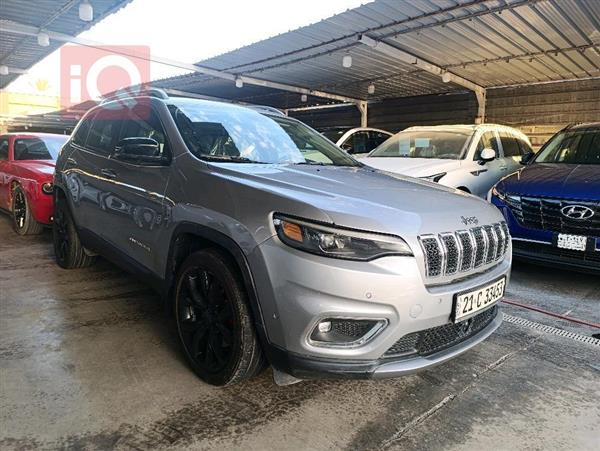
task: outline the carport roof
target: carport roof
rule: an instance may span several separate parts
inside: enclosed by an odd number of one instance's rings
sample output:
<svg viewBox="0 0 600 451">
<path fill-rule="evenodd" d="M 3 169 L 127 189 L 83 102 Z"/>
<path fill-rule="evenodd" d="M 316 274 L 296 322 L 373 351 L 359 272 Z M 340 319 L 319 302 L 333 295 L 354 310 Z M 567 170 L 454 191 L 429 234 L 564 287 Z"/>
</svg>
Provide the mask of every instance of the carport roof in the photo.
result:
<svg viewBox="0 0 600 451">
<path fill-rule="evenodd" d="M 19 0 L 1 0 L 0 24 L 16 24 L 36 27 L 41 31 L 50 31 L 75 36 L 88 29 L 125 5 L 132 0 L 90 0 L 94 11 L 94 19 L 89 22 L 83 22 L 79 17 L 77 9 L 82 0 L 47 0 L 41 1 Z M 5 65 L 12 69 L 25 71 L 61 46 L 63 42 L 50 39 L 50 45 L 46 47 L 38 46 L 36 37 L 13 33 L 3 30 L 0 34 L 0 65 Z M 21 74 L 14 72 L 7 75 L 0 75 L 0 88 L 4 88 Z"/>
<path fill-rule="evenodd" d="M 594 0 L 416 0 L 407 1 L 377 0 L 321 21 L 197 63 L 201 67 L 222 71 L 230 75 L 245 76 L 326 92 L 362 100 L 374 100 L 459 91 L 465 88 L 452 82 L 444 83 L 441 77 L 360 42 L 362 35 L 385 43 L 485 88 L 600 77 L 600 1 Z M 155 81 L 154 86 L 175 89 L 209 96 L 287 108 L 333 102 L 312 95 L 303 103 L 298 93 L 245 83 L 242 88 L 236 88 L 232 80 L 197 73 Z M 347 54 L 352 55 L 352 67 L 342 68 L 342 57 Z M 375 83 L 375 93 L 370 95 L 367 90 L 369 83 Z"/>
</svg>

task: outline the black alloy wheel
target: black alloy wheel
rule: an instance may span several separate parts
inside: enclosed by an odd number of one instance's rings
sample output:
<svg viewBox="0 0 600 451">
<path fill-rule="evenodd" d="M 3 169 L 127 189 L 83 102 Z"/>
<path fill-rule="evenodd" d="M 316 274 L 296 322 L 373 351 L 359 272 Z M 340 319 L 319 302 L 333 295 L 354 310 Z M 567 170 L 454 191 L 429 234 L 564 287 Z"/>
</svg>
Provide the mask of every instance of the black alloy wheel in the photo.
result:
<svg viewBox="0 0 600 451">
<path fill-rule="evenodd" d="M 38 222 L 34 218 L 25 192 L 21 186 L 16 186 L 12 194 L 12 204 L 11 206 L 13 218 L 13 226 L 18 235 L 32 235 L 41 233 L 44 227 Z"/>
<path fill-rule="evenodd" d="M 194 253 L 188 257 L 182 266 L 178 276 L 175 297 L 175 313 L 178 331 L 181 343 L 190 366 L 201 379 L 213 385 L 228 385 L 255 376 L 264 366 L 264 360 L 261 349 L 255 334 L 252 320 L 246 301 L 246 294 L 237 274 L 231 268 L 231 262 L 216 250 L 209 249 Z"/>
<path fill-rule="evenodd" d="M 234 326 L 234 316 L 231 305 L 224 288 L 211 272 L 197 268 L 192 268 L 184 277 L 180 293 L 179 323 L 183 343 L 191 359 L 200 364 L 207 373 L 215 374 L 224 369 L 231 361 L 233 352 Z"/>
</svg>

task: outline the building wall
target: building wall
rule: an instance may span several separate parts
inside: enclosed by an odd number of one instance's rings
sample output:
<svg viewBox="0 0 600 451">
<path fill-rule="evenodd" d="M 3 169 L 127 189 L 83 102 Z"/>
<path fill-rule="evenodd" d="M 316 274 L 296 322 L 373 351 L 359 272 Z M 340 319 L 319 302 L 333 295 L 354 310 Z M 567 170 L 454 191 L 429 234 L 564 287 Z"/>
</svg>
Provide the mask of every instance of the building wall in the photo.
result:
<svg viewBox="0 0 600 451">
<path fill-rule="evenodd" d="M 571 82 L 567 82 L 535 85 L 526 87 L 506 88 L 488 90 L 487 100 L 486 121 L 504 124 L 517 127 L 529 136 L 535 148 L 540 146 L 557 131 L 570 123 L 600 121 L 600 79 Z"/>
<path fill-rule="evenodd" d="M 594 121 L 600 121 L 600 79 L 535 85 L 522 87 L 489 89 L 487 97 L 486 122 L 509 125 L 520 129 L 529 136 L 536 149 L 557 131 L 570 123 Z M 369 105 L 369 126 L 385 129 L 396 132 L 412 125 L 424 125 L 474 123 L 477 105 L 475 95 L 471 93 L 448 94 L 393 99 Z M 289 113 L 319 130 L 335 126 L 356 127 L 360 125 L 360 115 L 356 107 L 349 107 Z"/>
</svg>

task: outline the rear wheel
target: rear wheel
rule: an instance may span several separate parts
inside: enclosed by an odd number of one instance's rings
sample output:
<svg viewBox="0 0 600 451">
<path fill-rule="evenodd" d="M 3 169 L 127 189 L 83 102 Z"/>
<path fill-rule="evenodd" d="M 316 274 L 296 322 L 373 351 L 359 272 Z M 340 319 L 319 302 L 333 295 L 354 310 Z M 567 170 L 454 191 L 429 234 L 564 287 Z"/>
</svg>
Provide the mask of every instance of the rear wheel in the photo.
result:
<svg viewBox="0 0 600 451">
<path fill-rule="evenodd" d="M 256 375 L 265 367 L 265 361 L 254 328 L 246 300 L 247 295 L 238 275 L 231 270 L 231 264 L 228 259 L 216 250 L 208 249 L 191 254 L 182 265 L 177 278 L 174 306 L 178 332 L 187 359 L 194 372 L 204 381 L 213 385 L 223 386 L 243 381 Z"/>
<path fill-rule="evenodd" d="M 24 190 L 19 185 L 13 190 L 12 203 L 13 224 L 16 232 L 20 235 L 29 235 L 40 234 L 44 227 L 38 222 L 34 218 Z"/>
<path fill-rule="evenodd" d="M 80 241 L 75 225 L 73 221 L 68 207 L 63 197 L 55 196 L 55 209 L 53 225 L 53 240 L 55 256 L 58 265 L 66 269 L 80 268 L 89 266 L 95 261 L 95 257 L 87 255 Z"/>
</svg>

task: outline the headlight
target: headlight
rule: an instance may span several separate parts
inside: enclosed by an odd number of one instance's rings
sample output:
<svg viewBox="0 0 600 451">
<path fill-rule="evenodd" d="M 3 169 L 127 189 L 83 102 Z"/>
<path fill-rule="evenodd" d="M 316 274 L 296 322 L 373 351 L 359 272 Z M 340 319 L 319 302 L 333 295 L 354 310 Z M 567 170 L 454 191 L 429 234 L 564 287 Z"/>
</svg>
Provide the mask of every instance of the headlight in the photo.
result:
<svg viewBox="0 0 600 451">
<path fill-rule="evenodd" d="M 419 177 L 422 179 L 438 183 L 447 173 L 445 172 L 441 173 L 423 177 Z"/>
<path fill-rule="evenodd" d="M 408 256 L 412 255 L 410 248 L 404 240 L 398 237 L 389 235 L 382 235 L 321 225 L 302 220 L 288 218 L 280 215 L 274 215 L 274 225 L 280 240 L 290 246 L 307 252 L 323 256 L 342 259 L 366 261 L 389 255 L 399 255 Z"/>
<path fill-rule="evenodd" d="M 43 183 L 41 186 L 42 191 L 46 194 L 52 194 L 53 192 L 53 184 L 49 182 L 45 182 L 47 183 Z"/>
</svg>

